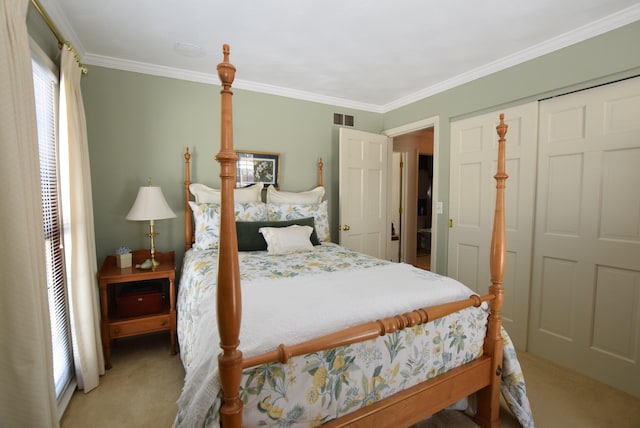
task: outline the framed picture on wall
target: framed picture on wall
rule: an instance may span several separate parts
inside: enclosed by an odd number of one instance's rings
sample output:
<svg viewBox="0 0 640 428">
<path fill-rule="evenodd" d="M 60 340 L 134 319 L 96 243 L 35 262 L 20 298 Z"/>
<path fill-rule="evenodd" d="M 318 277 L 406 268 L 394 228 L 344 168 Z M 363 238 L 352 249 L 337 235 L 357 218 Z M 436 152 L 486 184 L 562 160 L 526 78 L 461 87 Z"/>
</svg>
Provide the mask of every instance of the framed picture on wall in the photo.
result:
<svg viewBox="0 0 640 428">
<path fill-rule="evenodd" d="M 244 187 L 258 182 L 262 182 L 266 185 L 272 184 L 279 189 L 279 172 L 280 166 L 279 153 L 259 152 L 236 151 L 238 158 L 236 169 L 236 188 Z"/>
</svg>

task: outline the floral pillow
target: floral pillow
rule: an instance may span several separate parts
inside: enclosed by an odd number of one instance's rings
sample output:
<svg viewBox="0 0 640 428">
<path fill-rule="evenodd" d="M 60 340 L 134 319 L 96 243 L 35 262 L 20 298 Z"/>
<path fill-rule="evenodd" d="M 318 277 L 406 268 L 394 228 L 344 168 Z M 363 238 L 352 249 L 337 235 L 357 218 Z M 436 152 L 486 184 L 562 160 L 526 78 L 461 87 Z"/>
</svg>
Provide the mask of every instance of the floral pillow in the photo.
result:
<svg viewBox="0 0 640 428">
<path fill-rule="evenodd" d="M 291 204 L 267 203 L 268 221 L 277 221 L 294 220 L 307 217 L 313 217 L 318 238 L 322 242 L 330 242 L 329 216 L 328 218 L 327 200 L 319 203 Z"/>
<path fill-rule="evenodd" d="M 189 203 L 193 212 L 194 219 L 195 241 L 193 248 L 199 250 L 204 250 L 217 248 L 219 243 L 220 215 L 220 204 L 214 203 L 198 203 L 190 201 Z M 245 203 L 235 203 L 234 211 L 236 220 L 249 221 L 267 221 L 267 213 L 266 204 L 261 202 L 247 202 Z"/>
<path fill-rule="evenodd" d="M 235 203 L 235 219 L 242 221 L 268 221 L 267 208 L 265 203 L 261 202 L 249 202 L 245 203 Z"/>
</svg>

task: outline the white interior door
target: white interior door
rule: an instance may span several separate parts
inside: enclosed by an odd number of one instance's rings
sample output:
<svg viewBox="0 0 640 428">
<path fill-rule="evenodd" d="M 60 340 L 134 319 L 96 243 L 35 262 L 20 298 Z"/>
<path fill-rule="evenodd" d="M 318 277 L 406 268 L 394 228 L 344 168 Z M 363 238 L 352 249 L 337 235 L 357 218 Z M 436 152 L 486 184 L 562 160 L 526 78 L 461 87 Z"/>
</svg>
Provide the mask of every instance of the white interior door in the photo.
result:
<svg viewBox="0 0 640 428">
<path fill-rule="evenodd" d="M 339 241 L 342 246 L 383 259 L 386 259 L 387 244 L 390 240 L 390 223 L 388 219 L 387 193 L 389 185 L 388 179 L 390 143 L 389 137 L 341 127 L 339 135 L 340 164 L 339 169 Z"/>
<path fill-rule="evenodd" d="M 536 160 L 537 128 L 537 102 L 527 104 L 455 122 L 451 126 L 450 207 L 451 227 L 449 231 L 448 260 L 448 275 L 459 280 L 480 294 L 487 294 L 490 281 L 489 256 L 495 206 L 496 183 L 493 177 L 496 173 L 498 137 L 496 131 L 500 112 L 505 113 L 505 121 L 509 126 L 506 138 L 506 167 L 509 178 L 506 183 L 505 211 L 507 235 L 507 258 L 504 282 L 505 296 L 502 312 L 504 325 L 518 349 L 526 349 L 532 245 Z"/>
<path fill-rule="evenodd" d="M 581 372 L 640 397 L 640 77 L 540 102 L 539 153 L 539 166 L 529 351 Z"/>
</svg>

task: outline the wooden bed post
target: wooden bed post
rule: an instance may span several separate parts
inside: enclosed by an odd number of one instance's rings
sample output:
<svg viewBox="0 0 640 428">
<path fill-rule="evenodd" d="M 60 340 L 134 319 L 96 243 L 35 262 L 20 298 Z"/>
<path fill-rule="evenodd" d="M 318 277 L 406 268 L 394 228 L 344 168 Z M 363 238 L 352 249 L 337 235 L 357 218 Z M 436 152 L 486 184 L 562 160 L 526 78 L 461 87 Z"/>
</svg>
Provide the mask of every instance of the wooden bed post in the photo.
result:
<svg viewBox="0 0 640 428">
<path fill-rule="evenodd" d="M 504 296 L 503 282 L 506 260 L 506 232 L 504 206 L 505 184 L 507 178 L 505 154 L 505 137 L 508 127 L 504 122 L 504 114 L 500 114 L 500 123 L 496 128 L 499 137 L 498 160 L 497 172 L 494 177 L 496 181 L 496 202 L 490 256 L 491 285 L 489 292 L 496 297 L 490 304 L 490 315 L 488 319 L 487 336 L 484 345 L 484 354 L 492 356 L 493 366 L 491 372 L 492 377 L 490 385 L 480 391 L 478 395 L 478 413 L 476 417 L 476 422 L 483 427 L 500 427 L 499 408 L 499 403 L 503 350 L 503 341 L 501 333 L 502 320 L 501 312 Z"/>
<path fill-rule="evenodd" d="M 217 66 L 219 77 L 222 83 L 221 98 L 221 148 L 216 157 L 221 167 L 221 214 L 218 268 L 217 313 L 222 352 L 218 358 L 218 363 L 223 395 L 223 402 L 220 410 L 222 426 L 226 428 L 240 428 L 242 424 L 242 414 L 243 404 L 239 397 L 239 389 L 242 372 L 242 354 L 238 349 L 242 307 L 234 204 L 234 194 L 237 156 L 233 147 L 232 110 L 232 96 L 231 85 L 235 76 L 235 67 L 229 63 L 229 45 L 223 44 L 224 61 Z"/>
<path fill-rule="evenodd" d="M 189 187 L 191 183 L 190 172 L 190 159 L 191 155 L 189 152 L 189 148 L 187 147 L 184 155 L 185 161 L 185 179 L 184 183 L 185 191 L 185 215 L 184 222 L 185 244 L 185 251 L 191 248 L 192 244 L 193 230 L 193 218 L 191 210 L 189 203 L 190 196 L 190 192 Z"/>
</svg>

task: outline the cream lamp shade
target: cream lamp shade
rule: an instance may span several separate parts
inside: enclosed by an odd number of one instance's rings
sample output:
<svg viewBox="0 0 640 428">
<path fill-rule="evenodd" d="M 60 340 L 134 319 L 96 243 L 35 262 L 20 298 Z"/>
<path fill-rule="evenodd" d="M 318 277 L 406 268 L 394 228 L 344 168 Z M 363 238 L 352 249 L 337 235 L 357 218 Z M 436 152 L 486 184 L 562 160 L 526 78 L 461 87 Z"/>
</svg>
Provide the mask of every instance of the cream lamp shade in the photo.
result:
<svg viewBox="0 0 640 428">
<path fill-rule="evenodd" d="M 172 210 L 167 203 L 160 187 L 154 186 L 140 186 L 135 202 L 126 217 L 127 220 L 140 221 L 145 221 L 175 218 L 176 214 Z"/>
<path fill-rule="evenodd" d="M 160 264 L 155 258 L 155 236 L 154 221 L 163 219 L 174 218 L 176 215 L 169 206 L 166 201 L 160 187 L 148 185 L 140 187 L 135 201 L 126 218 L 127 220 L 140 221 L 150 221 L 150 230 L 149 234 L 151 246 L 150 251 L 151 259 L 139 267 L 143 268 L 154 268 Z"/>
</svg>

